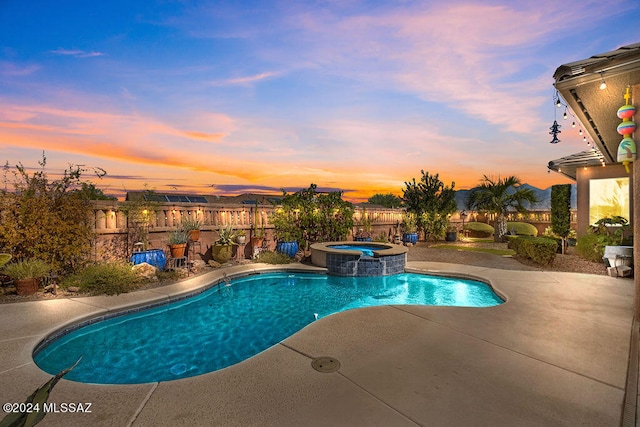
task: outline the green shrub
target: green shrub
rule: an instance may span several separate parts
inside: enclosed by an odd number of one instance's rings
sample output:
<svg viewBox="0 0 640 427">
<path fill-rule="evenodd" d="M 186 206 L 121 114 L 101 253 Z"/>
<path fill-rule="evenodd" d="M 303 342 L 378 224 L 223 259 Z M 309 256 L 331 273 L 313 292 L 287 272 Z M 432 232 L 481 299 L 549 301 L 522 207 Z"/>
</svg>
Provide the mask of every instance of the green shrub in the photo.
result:
<svg viewBox="0 0 640 427">
<path fill-rule="evenodd" d="M 508 236 L 508 247 L 514 250 L 517 254 L 530 259 L 537 264 L 542 265 L 548 265 L 552 263 L 558 248 L 558 244 L 555 240 L 543 237 L 521 236 Z"/>
<path fill-rule="evenodd" d="M 354 208 L 351 202 L 342 200 L 342 192 L 338 191 L 325 193 L 316 191 L 317 187 L 314 183 L 307 189 L 303 189 L 290 195 L 284 192 L 280 207 L 276 209 L 269 219 L 274 228 L 274 235 L 278 241 L 297 241 L 302 249 L 306 248 L 308 243 L 328 241 L 338 241 L 343 240 L 353 231 L 354 221 L 353 223 Z"/>
<path fill-rule="evenodd" d="M 494 233 L 494 227 L 488 224 L 481 222 L 469 222 L 464 225 L 464 230 L 467 230 L 471 232 L 472 237 L 491 237 Z"/>
<path fill-rule="evenodd" d="M 293 261 L 287 254 L 275 252 L 269 251 L 263 251 L 259 253 L 256 259 L 256 262 L 271 264 L 287 264 Z"/>
<path fill-rule="evenodd" d="M 13 280 L 31 279 L 35 278 L 38 279 L 43 277 L 51 271 L 51 266 L 44 261 L 32 258 L 21 261 L 10 263 L 5 266 L 3 270 L 5 274 L 9 275 Z"/>
<path fill-rule="evenodd" d="M 75 286 L 79 288 L 81 292 L 88 293 L 95 295 L 105 294 L 110 295 L 125 293 L 138 288 L 145 280 L 134 273 L 130 264 L 122 262 L 103 262 L 89 265 L 81 270 L 63 279 L 62 284 L 63 289 L 71 286 Z"/>
<path fill-rule="evenodd" d="M 538 231 L 535 226 L 528 223 L 520 222 L 507 222 L 507 229 L 510 235 L 514 233 L 517 235 L 528 236 L 532 236 L 534 237 L 538 235 Z"/>
<path fill-rule="evenodd" d="M 88 198 L 88 193 L 79 189 L 80 184 L 86 184 L 82 187 L 86 189 L 90 186 L 79 178 L 85 170 L 78 166 L 70 166 L 59 179 L 50 180 L 46 172 L 46 159 L 43 153 L 43 158 L 39 163 L 42 169 L 30 174 L 27 168 L 20 164 L 16 167 L 14 192 L 0 190 L 0 252 L 6 252 L 18 259 L 38 258 L 45 261 L 57 271 L 71 271 L 88 262 L 92 240 L 95 235 L 93 228 L 93 204 Z"/>
<path fill-rule="evenodd" d="M 571 198 L 571 184 L 561 184 L 551 186 L 551 226 L 554 233 L 561 237 L 567 237 L 570 230 L 570 224 L 571 216 L 570 212 Z"/>
<path fill-rule="evenodd" d="M 372 240 L 375 242 L 383 243 L 387 243 L 388 241 L 388 239 L 386 233 L 382 232 Z"/>
<path fill-rule="evenodd" d="M 576 248 L 576 252 L 578 255 L 586 260 L 593 262 L 602 262 L 604 254 L 605 246 L 618 244 L 618 241 L 615 236 L 604 235 L 593 233 L 587 233 L 577 239 Z"/>
</svg>

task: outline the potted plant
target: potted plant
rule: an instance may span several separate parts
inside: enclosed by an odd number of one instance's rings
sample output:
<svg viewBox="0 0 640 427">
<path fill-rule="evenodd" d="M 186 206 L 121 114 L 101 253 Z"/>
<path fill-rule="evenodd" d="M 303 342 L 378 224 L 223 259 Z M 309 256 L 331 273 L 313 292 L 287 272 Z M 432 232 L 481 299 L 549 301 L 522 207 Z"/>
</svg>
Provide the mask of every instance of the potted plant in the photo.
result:
<svg viewBox="0 0 640 427">
<path fill-rule="evenodd" d="M 265 237 L 264 218 L 260 215 L 260 226 L 258 226 L 258 204 L 257 201 L 254 210 L 254 220 L 252 226 L 250 240 L 251 247 L 255 255 L 256 249 L 261 248 Z"/>
<path fill-rule="evenodd" d="M 243 229 L 239 229 L 241 230 L 237 230 L 236 235 L 236 242 L 239 244 L 245 244 L 246 240 L 246 231 Z"/>
<path fill-rule="evenodd" d="M 449 225 L 447 228 L 446 234 L 445 236 L 445 240 L 449 242 L 453 242 L 457 241 L 457 228 L 453 225 Z"/>
<path fill-rule="evenodd" d="M 417 219 L 415 213 L 407 212 L 404 217 L 402 222 L 403 234 L 403 242 L 408 243 L 415 245 L 418 240 L 417 225 Z"/>
<path fill-rule="evenodd" d="M 170 250 L 172 258 L 180 258 L 184 257 L 184 256 L 189 238 L 188 232 L 182 228 L 178 228 L 170 233 L 168 243 Z"/>
<path fill-rule="evenodd" d="M 18 295 L 31 295 L 36 293 L 39 287 L 42 278 L 51 271 L 50 265 L 44 261 L 34 258 L 28 259 L 8 264 L 3 268 L 4 272 L 14 280 L 16 291 Z"/>
<path fill-rule="evenodd" d="M 274 233 L 276 241 L 276 251 L 285 254 L 291 258 L 295 257 L 299 248 L 299 244 L 298 242 L 301 237 L 301 233 L 294 224 L 290 223 L 284 224 L 280 224 L 275 228 Z"/>
<path fill-rule="evenodd" d="M 182 219 L 181 224 L 181 228 L 185 230 L 188 235 L 189 241 L 194 242 L 200 240 L 200 230 L 202 226 L 202 221 L 196 217 L 189 216 Z"/>
<path fill-rule="evenodd" d="M 222 264 L 226 263 L 231 259 L 233 252 L 233 246 L 237 244 L 234 240 L 236 237 L 236 233 L 231 225 L 222 226 L 218 231 L 219 236 L 212 246 L 212 253 L 214 260 Z"/>
</svg>

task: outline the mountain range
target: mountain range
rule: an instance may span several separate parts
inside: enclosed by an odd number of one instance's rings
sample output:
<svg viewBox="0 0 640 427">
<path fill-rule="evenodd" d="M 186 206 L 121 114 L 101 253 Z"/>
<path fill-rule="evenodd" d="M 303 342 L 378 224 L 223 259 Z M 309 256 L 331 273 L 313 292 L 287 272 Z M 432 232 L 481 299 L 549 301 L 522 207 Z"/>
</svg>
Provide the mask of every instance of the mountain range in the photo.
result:
<svg viewBox="0 0 640 427">
<path fill-rule="evenodd" d="M 551 206 L 551 187 L 544 189 L 540 189 L 528 184 L 522 184 L 521 188 L 527 188 L 533 191 L 539 201 L 532 206 L 525 206 L 529 209 L 538 210 L 549 210 Z M 467 190 L 457 190 L 455 196 L 458 208 L 458 210 L 463 210 L 467 209 L 467 202 L 469 195 L 473 189 Z M 571 184 L 571 209 L 577 209 L 577 197 L 576 184 Z"/>
</svg>

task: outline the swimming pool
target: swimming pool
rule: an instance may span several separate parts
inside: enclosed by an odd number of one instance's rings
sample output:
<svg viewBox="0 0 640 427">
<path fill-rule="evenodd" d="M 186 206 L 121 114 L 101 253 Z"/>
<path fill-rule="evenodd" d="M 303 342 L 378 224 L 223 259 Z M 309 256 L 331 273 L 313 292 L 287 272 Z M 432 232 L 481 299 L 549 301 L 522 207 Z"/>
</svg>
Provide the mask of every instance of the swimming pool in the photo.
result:
<svg viewBox="0 0 640 427">
<path fill-rule="evenodd" d="M 175 302 L 96 322 L 72 331 L 37 349 L 33 357 L 37 365 L 50 374 L 55 374 L 72 365 L 82 356 L 81 362 L 64 378 L 78 382 L 109 384 L 129 384 L 166 381 L 199 375 L 227 367 L 249 358 L 287 338 L 317 319 L 342 311 L 368 306 L 415 304 L 478 307 L 496 306 L 503 302 L 486 283 L 475 281 L 406 273 L 393 276 L 363 277 L 342 277 L 308 273 L 277 272 L 253 275 L 233 280 L 227 285 L 223 282 L 197 295 Z"/>
</svg>

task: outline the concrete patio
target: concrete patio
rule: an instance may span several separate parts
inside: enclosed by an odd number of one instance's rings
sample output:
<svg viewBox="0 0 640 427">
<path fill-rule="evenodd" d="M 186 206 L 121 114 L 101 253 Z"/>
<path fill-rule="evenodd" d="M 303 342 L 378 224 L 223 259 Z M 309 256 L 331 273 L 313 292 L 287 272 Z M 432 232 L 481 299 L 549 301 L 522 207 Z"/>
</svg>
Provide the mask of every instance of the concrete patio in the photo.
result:
<svg viewBox="0 0 640 427">
<path fill-rule="evenodd" d="M 62 379 L 53 391 L 50 402 L 91 402 L 91 413 L 49 413 L 41 424 L 47 426 L 115 426 L 200 425 L 355 426 L 565 425 L 606 426 L 634 425 L 637 396 L 637 333 L 632 340 L 633 280 L 591 275 L 537 271 L 524 271 L 410 260 L 407 271 L 474 277 L 488 281 L 506 299 L 506 303 L 493 308 L 470 308 L 407 306 L 389 306 L 354 310 L 322 318 L 276 346 L 232 367 L 197 377 L 168 382 L 122 386 L 81 384 Z M 101 296 L 0 305 L 0 401 L 20 402 L 51 377 L 35 365 L 30 354 L 41 339 L 64 325 L 129 305 L 138 305 L 192 291 L 222 277 L 220 270 L 173 285 L 113 297 Z M 320 373 L 310 367 L 313 357 L 330 356 L 340 361 L 340 369 L 333 373 Z M 224 269 L 229 276 L 271 267 L 251 264 Z M 285 268 L 310 268 L 297 264 Z"/>
</svg>

